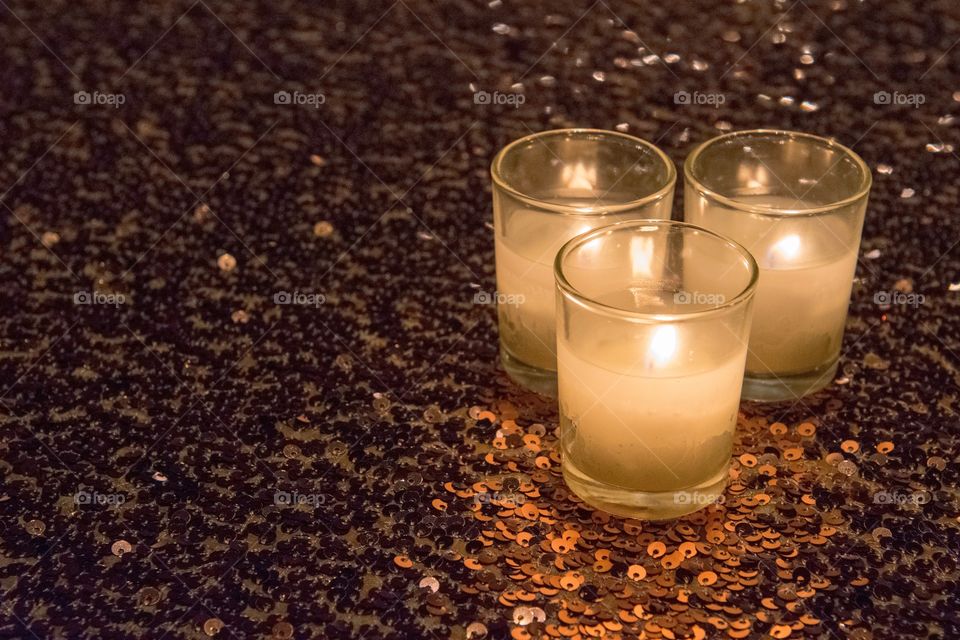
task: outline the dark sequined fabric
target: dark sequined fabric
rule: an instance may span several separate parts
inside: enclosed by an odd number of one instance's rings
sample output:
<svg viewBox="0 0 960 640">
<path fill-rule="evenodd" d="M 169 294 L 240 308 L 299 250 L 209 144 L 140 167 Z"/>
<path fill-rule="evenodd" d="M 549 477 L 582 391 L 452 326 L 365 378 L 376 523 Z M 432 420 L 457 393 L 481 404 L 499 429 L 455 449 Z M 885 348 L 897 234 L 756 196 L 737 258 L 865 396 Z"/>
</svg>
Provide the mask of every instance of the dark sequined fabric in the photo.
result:
<svg viewBox="0 0 960 640">
<path fill-rule="evenodd" d="M 953 0 L 862 2 L 853 0 L 531 3 L 507 2 L 137 2 L 0 2 L 0 302 L 0 636 L 15 638 L 375 638 L 684 637 L 958 638 L 958 400 L 960 368 L 957 115 L 960 111 L 960 10 Z M 488 166 L 498 147 L 527 133 L 570 125 L 617 129 L 655 141 L 679 163 L 695 144 L 726 130 L 778 126 L 834 136 L 860 153 L 875 173 L 839 379 L 821 393 L 791 405 L 744 405 L 726 500 L 673 523 L 640 523 L 596 513 L 568 493 L 559 474 L 554 406 L 516 388 L 498 371 L 495 310 L 476 295 L 495 288 Z"/>
</svg>

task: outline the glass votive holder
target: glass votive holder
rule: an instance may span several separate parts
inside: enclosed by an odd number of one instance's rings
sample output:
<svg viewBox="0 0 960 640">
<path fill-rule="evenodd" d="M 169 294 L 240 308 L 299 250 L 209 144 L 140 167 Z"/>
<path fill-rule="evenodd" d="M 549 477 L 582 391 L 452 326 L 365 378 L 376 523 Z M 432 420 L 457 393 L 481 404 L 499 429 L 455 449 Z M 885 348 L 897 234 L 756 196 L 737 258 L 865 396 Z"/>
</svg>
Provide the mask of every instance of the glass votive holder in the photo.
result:
<svg viewBox="0 0 960 640">
<path fill-rule="evenodd" d="M 611 513 L 643 519 L 667 519 L 695 511 L 717 501 L 726 485 L 738 412 L 757 271 L 756 261 L 742 246 L 709 231 L 678 221 L 643 220 L 622 222 L 596 229 L 567 242 L 556 257 L 558 377 L 563 475 L 568 486 L 587 503 Z"/>
<path fill-rule="evenodd" d="M 825 387 L 833 378 L 837 368 L 872 177 L 869 168 L 855 152 L 827 138 L 789 131 L 756 130 L 732 133 L 712 139 L 695 149 L 685 161 L 685 220 L 731 238 L 746 247 L 758 261 L 760 274 L 743 391 L 744 398 L 765 401 L 794 400 Z"/>
<path fill-rule="evenodd" d="M 663 152 L 649 142 L 617 132 L 585 129 L 562 129 L 534 134 L 514 141 L 499 152 L 492 163 L 493 198 L 498 311 L 501 361 L 506 372 L 520 385 L 548 395 L 556 394 L 555 295 L 553 265 L 558 249 L 570 238 L 601 225 L 629 218 L 670 218 L 676 175 L 674 164 Z"/>
</svg>

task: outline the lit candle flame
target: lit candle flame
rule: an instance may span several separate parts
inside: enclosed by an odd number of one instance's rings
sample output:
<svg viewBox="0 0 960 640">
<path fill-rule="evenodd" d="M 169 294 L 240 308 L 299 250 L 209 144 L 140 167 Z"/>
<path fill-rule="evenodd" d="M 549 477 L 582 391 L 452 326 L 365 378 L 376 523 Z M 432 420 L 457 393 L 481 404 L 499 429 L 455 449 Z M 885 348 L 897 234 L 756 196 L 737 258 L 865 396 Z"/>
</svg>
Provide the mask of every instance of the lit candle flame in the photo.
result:
<svg viewBox="0 0 960 640">
<path fill-rule="evenodd" d="M 774 268 L 788 264 L 794 261 L 800 254 L 802 242 L 799 236 L 795 234 L 791 234 L 785 236 L 772 245 L 768 251 L 766 260 L 767 266 Z"/>
<path fill-rule="evenodd" d="M 766 167 L 762 165 L 754 165 L 744 162 L 738 168 L 737 180 L 746 185 L 750 190 L 760 189 L 771 182 L 770 176 Z M 751 150 L 748 146 L 743 149 L 749 154 Z"/>
<path fill-rule="evenodd" d="M 562 178 L 568 188 L 589 191 L 594 191 L 597 180 L 597 175 L 596 166 L 590 166 L 586 165 L 581 162 L 577 162 L 576 164 L 564 166 L 562 172 Z"/>
<path fill-rule="evenodd" d="M 677 348 L 677 332 L 675 327 L 670 325 L 664 325 L 656 328 L 651 339 L 645 360 L 645 364 L 647 368 L 660 367 L 667 365 L 673 358 Z"/>
</svg>

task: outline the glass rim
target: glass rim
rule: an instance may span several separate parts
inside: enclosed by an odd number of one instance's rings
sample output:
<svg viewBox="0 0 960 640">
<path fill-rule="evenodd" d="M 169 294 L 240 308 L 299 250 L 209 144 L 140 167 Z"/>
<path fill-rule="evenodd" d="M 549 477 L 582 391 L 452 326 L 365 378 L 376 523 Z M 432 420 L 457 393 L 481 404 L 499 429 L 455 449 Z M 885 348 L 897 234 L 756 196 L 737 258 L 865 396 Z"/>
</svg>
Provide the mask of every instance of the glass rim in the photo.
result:
<svg viewBox="0 0 960 640">
<path fill-rule="evenodd" d="M 658 147 L 653 143 L 638 137 L 616 131 L 588 128 L 560 128 L 533 133 L 514 140 L 502 148 L 494 157 L 491 163 L 490 172 L 493 184 L 528 205 L 554 213 L 566 215 L 581 215 L 602 216 L 618 213 L 664 199 L 675 187 L 677 176 L 677 170 L 673 161 Z M 536 140 L 559 135 L 574 136 L 590 135 L 605 138 L 617 138 L 651 150 L 663 163 L 667 170 L 665 184 L 649 194 L 623 203 L 603 205 L 577 206 L 560 204 L 529 195 L 511 185 L 501 172 L 501 166 L 507 155 L 515 151 L 520 145 Z"/>
<path fill-rule="evenodd" d="M 614 315 L 632 322 L 647 323 L 674 322 L 699 319 L 722 313 L 751 300 L 755 294 L 759 278 L 759 266 L 754 257 L 745 247 L 732 239 L 700 226 L 681 221 L 653 219 L 636 219 L 617 222 L 592 229 L 569 240 L 559 250 L 554 261 L 554 273 L 556 285 L 560 290 L 581 304 L 608 315 Z M 714 307 L 683 313 L 651 313 L 631 311 L 600 302 L 576 288 L 568 281 L 563 271 L 563 261 L 573 250 L 601 235 L 626 228 L 651 226 L 686 229 L 702 233 L 721 242 L 745 259 L 750 274 L 749 283 L 735 296 Z"/>
<path fill-rule="evenodd" d="M 821 215 L 855 203 L 868 196 L 872 186 L 872 173 L 864 160 L 850 148 L 833 139 L 809 133 L 783 129 L 749 129 L 716 136 L 698 145 L 688 156 L 684 162 L 684 176 L 687 183 L 701 194 L 720 202 L 733 209 L 771 217 L 796 217 Z M 733 197 L 722 194 L 707 187 L 695 173 L 693 167 L 695 162 L 706 149 L 714 144 L 736 138 L 753 136 L 771 139 L 783 137 L 804 139 L 808 143 L 815 143 L 830 147 L 845 157 L 851 159 L 860 171 L 862 176 L 858 189 L 851 196 L 823 205 L 812 207 L 801 207 L 781 208 L 745 203 Z"/>
</svg>

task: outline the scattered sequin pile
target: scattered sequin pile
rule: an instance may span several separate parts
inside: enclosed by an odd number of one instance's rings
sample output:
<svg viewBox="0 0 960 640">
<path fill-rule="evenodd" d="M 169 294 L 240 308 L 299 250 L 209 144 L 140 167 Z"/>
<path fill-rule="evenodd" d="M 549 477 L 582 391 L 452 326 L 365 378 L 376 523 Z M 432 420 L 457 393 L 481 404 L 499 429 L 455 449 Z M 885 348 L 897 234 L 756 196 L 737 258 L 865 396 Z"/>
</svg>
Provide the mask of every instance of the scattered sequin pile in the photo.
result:
<svg viewBox="0 0 960 640">
<path fill-rule="evenodd" d="M 546 637 L 746 638 L 759 636 L 778 638 L 836 635 L 871 639 L 880 622 L 894 623 L 895 607 L 867 612 L 856 606 L 879 596 L 894 605 L 909 589 L 903 580 L 928 568 L 940 570 L 944 588 L 954 584 L 959 571 L 955 554 L 945 549 L 923 553 L 914 540 L 931 537 L 890 530 L 883 515 L 869 523 L 877 505 L 898 505 L 908 518 L 919 517 L 934 497 L 919 485 L 893 487 L 875 480 L 879 468 L 898 463 L 893 442 L 883 441 L 866 451 L 857 440 L 845 440 L 831 452 L 813 420 L 791 425 L 741 413 L 728 487 L 723 499 L 681 519 L 652 523 L 615 517 L 586 505 L 563 485 L 555 430 L 539 423 L 525 424 L 515 406 L 504 400 L 493 411 L 473 406 L 468 415 L 469 433 L 489 436 L 473 482 L 445 482 L 445 495 L 432 500 L 434 510 L 468 512 L 479 533 L 467 542 L 458 556 L 471 574 L 456 587 L 463 593 L 492 593 L 509 616 L 511 637 L 517 640 Z M 925 636 L 935 632 L 918 619 L 901 627 Z M 958 521 L 955 489 L 936 498 L 948 501 L 953 520 Z M 939 607 L 956 600 L 956 593 L 928 594 Z M 487 629 L 477 622 L 467 637 L 483 637 Z M 908 558 L 902 547 L 908 539 L 920 557 Z M 942 470 L 945 460 L 932 456 L 924 464 Z M 831 602 L 851 603 L 848 607 L 832 607 Z M 409 557 L 397 566 L 412 568 Z"/>
</svg>

